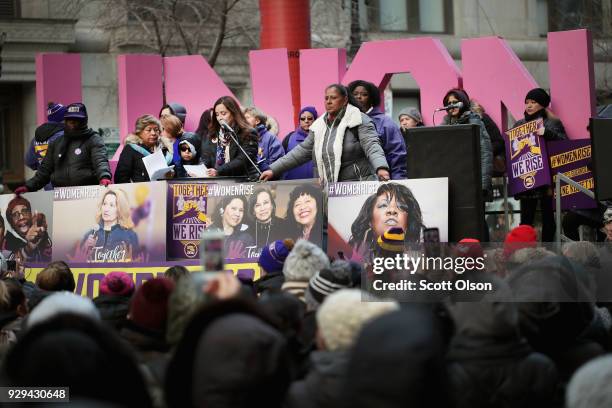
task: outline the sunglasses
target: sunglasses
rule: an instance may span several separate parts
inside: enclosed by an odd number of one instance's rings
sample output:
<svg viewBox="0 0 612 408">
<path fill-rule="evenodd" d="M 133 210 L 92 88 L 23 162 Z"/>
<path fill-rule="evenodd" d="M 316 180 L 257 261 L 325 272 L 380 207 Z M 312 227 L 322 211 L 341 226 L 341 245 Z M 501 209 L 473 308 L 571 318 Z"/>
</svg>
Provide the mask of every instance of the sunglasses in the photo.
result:
<svg viewBox="0 0 612 408">
<path fill-rule="evenodd" d="M 183 145 L 180 147 L 180 151 L 182 152 L 186 152 L 191 150 L 190 149 L 189 146 Z"/>
<path fill-rule="evenodd" d="M 314 118 L 310 117 L 300 117 L 300 119 L 299 117 L 300 121 L 314 121 Z"/>
</svg>

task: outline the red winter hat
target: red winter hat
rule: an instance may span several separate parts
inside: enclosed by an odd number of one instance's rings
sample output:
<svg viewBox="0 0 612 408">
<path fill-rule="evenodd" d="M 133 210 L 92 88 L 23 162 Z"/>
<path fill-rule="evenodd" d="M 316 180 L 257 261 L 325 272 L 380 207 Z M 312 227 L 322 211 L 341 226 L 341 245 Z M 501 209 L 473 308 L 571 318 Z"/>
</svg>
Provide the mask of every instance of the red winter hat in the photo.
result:
<svg viewBox="0 0 612 408">
<path fill-rule="evenodd" d="M 456 247 L 457 253 L 457 257 L 468 258 L 484 258 L 484 253 L 479 240 L 471 238 L 464 238 L 458 242 L 458 244 Z"/>
<path fill-rule="evenodd" d="M 124 272 L 116 271 L 115 272 L 111 272 L 104 276 L 100 283 L 100 294 L 104 295 L 125 296 L 131 296 L 134 291 L 135 286 L 131 276 Z"/>
<path fill-rule="evenodd" d="M 535 247 L 537 242 L 537 232 L 531 225 L 522 224 L 510 231 L 506 237 L 504 244 L 504 250 L 503 254 L 506 259 L 519 249 Z"/>
<path fill-rule="evenodd" d="M 135 324 L 140 327 L 154 331 L 161 332 L 165 332 L 168 309 L 168 301 L 175 285 L 174 281 L 166 278 L 156 278 L 147 281 L 139 287 L 132 299 L 128 318 Z"/>
</svg>

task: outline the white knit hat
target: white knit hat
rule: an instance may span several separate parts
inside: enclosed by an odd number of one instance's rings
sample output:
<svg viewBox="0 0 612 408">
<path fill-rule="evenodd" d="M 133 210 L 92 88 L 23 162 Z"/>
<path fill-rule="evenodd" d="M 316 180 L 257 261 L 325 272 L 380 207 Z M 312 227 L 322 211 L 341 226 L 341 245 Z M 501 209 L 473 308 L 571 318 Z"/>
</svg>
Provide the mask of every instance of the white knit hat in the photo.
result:
<svg viewBox="0 0 612 408">
<path fill-rule="evenodd" d="M 100 320 L 100 315 L 98 310 L 95 306 L 91 299 L 77 295 L 73 293 L 65 291 L 61 291 L 52 294 L 44 298 L 33 310 L 27 318 L 27 327 L 30 328 L 35 325 L 46 321 L 62 313 L 72 313 L 96 320 Z"/>
<path fill-rule="evenodd" d="M 609 389 L 609 385 L 612 380 L 612 356 L 604 356 L 592 360 L 575 372 L 568 385 L 566 393 L 566 403 L 568 408 L 602 408 L 612 406 L 612 394 Z"/>
<path fill-rule="evenodd" d="M 329 268 L 330 264 L 329 259 L 322 249 L 307 240 L 300 239 L 295 244 L 285 261 L 283 268 L 283 273 L 286 282 L 307 282 L 318 272 L 324 268 Z"/>
<path fill-rule="evenodd" d="M 368 294 L 358 289 L 344 289 L 333 293 L 326 298 L 318 310 L 316 316 L 319 332 L 325 343 L 327 351 L 343 351 L 351 347 L 365 323 L 383 314 L 400 309 L 398 303 L 393 301 L 385 301 L 367 300 Z"/>
</svg>

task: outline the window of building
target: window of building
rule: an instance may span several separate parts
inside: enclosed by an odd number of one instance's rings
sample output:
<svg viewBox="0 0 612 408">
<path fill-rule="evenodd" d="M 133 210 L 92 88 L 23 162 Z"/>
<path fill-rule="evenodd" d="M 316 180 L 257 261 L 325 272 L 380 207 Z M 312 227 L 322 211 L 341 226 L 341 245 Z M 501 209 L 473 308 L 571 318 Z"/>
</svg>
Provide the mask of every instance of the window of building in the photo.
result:
<svg viewBox="0 0 612 408">
<path fill-rule="evenodd" d="M 0 18 L 15 18 L 19 17 L 19 0 L 0 0 Z"/>
<path fill-rule="evenodd" d="M 23 182 L 24 174 L 24 153 L 21 112 L 21 87 L 18 85 L 0 85 L 0 170 L 4 184 L 5 183 Z"/>
<path fill-rule="evenodd" d="M 364 0 L 368 16 L 368 24 L 372 30 L 389 31 L 401 31 L 413 33 L 427 33 L 448 34 L 453 32 L 452 11 L 452 0 Z"/>
<path fill-rule="evenodd" d="M 538 33 L 540 37 L 546 37 L 549 30 L 549 25 L 548 4 L 548 0 L 536 0 L 536 17 L 538 28 Z"/>
<path fill-rule="evenodd" d="M 612 36 L 612 0 L 548 0 L 548 10 L 550 30 L 555 31 L 569 30 L 583 28 L 589 28 L 595 37 L 608 37 Z"/>
</svg>

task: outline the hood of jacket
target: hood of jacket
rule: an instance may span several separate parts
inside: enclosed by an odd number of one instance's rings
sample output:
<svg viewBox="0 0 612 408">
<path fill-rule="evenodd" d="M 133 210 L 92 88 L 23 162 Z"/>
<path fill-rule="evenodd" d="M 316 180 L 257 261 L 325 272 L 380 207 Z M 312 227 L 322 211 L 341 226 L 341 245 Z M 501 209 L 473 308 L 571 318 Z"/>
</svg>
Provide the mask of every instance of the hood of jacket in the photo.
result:
<svg viewBox="0 0 612 408">
<path fill-rule="evenodd" d="M 50 137 L 59 132 L 64 130 L 64 124 L 55 122 L 48 122 L 39 126 L 35 131 L 35 141 L 41 143 L 47 141 Z"/>
<path fill-rule="evenodd" d="M 342 400 L 352 407 L 405 407 L 409 406 L 436 407 L 449 406 L 448 396 L 448 383 L 444 359 L 445 351 L 445 344 L 439 322 L 432 309 L 423 305 L 411 304 L 402 310 L 384 315 L 370 322 L 364 326 L 350 355 Z"/>
</svg>

